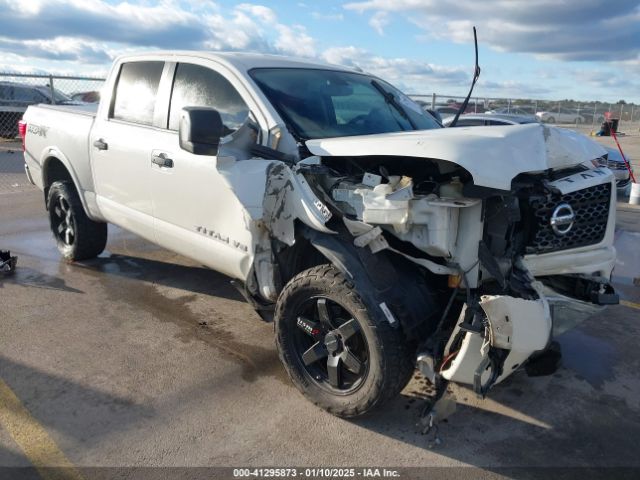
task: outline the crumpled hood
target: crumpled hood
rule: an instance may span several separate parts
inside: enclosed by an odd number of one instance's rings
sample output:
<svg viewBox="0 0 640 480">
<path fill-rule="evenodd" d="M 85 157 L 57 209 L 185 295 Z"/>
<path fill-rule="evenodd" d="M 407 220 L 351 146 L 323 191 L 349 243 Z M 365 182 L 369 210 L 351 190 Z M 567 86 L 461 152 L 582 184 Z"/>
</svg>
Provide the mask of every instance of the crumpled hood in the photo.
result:
<svg viewBox="0 0 640 480">
<path fill-rule="evenodd" d="M 476 185 L 506 190 L 510 190 L 512 179 L 520 173 L 542 171 L 552 168 L 565 168 L 598 158 L 606 153 L 605 149 L 585 136 L 570 130 L 535 123 L 520 125 L 480 127 L 462 127 L 335 138 L 310 140 L 305 143 L 312 154 L 322 156 L 360 156 L 381 155 L 418 157 L 445 160 L 461 166 L 470 172 Z"/>
</svg>

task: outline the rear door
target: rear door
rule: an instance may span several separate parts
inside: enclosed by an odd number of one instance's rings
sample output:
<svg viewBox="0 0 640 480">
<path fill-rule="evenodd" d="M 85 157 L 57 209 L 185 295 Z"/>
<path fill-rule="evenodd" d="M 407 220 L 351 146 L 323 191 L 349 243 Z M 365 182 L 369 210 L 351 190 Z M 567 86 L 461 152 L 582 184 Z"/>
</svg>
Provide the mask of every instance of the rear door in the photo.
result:
<svg viewBox="0 0 640 480">
<path fill-rule="evenodd" d="M 111 103 L 107 111 L 97 118 L 91 132 L 89 145 L 96 188 L 97 202 L 104 217 L 109 221 L 151 240 L 155 239 L 153 226 L 151 180 L 152 151 L 164 131 L 161 127 L 164 108 L 157 99 L 166 62 L 153 60 L 123 63 L 120 67 Z"/>
</svg>

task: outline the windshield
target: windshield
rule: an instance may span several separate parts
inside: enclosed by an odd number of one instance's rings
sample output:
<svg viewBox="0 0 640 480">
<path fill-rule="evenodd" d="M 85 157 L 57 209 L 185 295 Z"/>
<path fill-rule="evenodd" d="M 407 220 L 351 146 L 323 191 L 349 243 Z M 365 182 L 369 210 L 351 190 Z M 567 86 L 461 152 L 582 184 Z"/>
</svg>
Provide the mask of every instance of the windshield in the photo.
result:
<svg viewBox="0 0 640 480">
<path fill-rule="evenodd" d="M 439 124 L 415 102 L 395 88 L 385 82 L 362 74 L 329 70 L 288 68 L 271 68 L 267 69 L 254 69 L 249 73 L 259 87 L 278 112 L 294 135 L 304 140 L 322 138 L 441 128 Z"/>
</svg>

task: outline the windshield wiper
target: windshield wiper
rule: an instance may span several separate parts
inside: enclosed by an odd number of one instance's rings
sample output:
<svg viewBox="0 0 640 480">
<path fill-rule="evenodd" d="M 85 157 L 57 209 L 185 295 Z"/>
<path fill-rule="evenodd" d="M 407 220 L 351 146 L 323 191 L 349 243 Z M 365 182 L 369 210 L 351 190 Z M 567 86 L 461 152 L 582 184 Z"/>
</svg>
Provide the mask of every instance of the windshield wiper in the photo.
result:
<svg viewBox="0 0 640 480">
<path fill-rule="evenodd" d="M 394 95 L 383 88 L 377 80 L 371 80 L 371 85 L 375 87 L 384 98 L 387 104 L 389 104 L 395 108 L 401 116 L 407 120 L 413 129 L 413 130 L 417 130 L 416 126 L 402 106 L 398 103 Z"/>
</svg>

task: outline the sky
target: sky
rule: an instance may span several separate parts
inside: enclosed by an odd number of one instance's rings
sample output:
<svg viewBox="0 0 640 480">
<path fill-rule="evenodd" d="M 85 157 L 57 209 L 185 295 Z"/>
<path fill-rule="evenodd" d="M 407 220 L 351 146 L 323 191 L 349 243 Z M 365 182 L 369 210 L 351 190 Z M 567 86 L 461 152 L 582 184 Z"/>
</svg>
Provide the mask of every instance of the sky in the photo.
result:
<svg viewBox="0 0 640 480">
<path fill-rule="evenodd" d="M 473 96 L 617 101 L 640 103 L 640 0 L 326 0 L 242 2 L 227 1 L 137 0 L 0 0 L 0 71 L 106 76 L 112 59 L 123 53 L 162 49 L 249 51 L 299 56 L 330 63 L 358 67 L 387 80 L 410 94 L 466 95 L 473 71 L 473 25 L 477 26 L 481 74 Z"/>
</svg>

